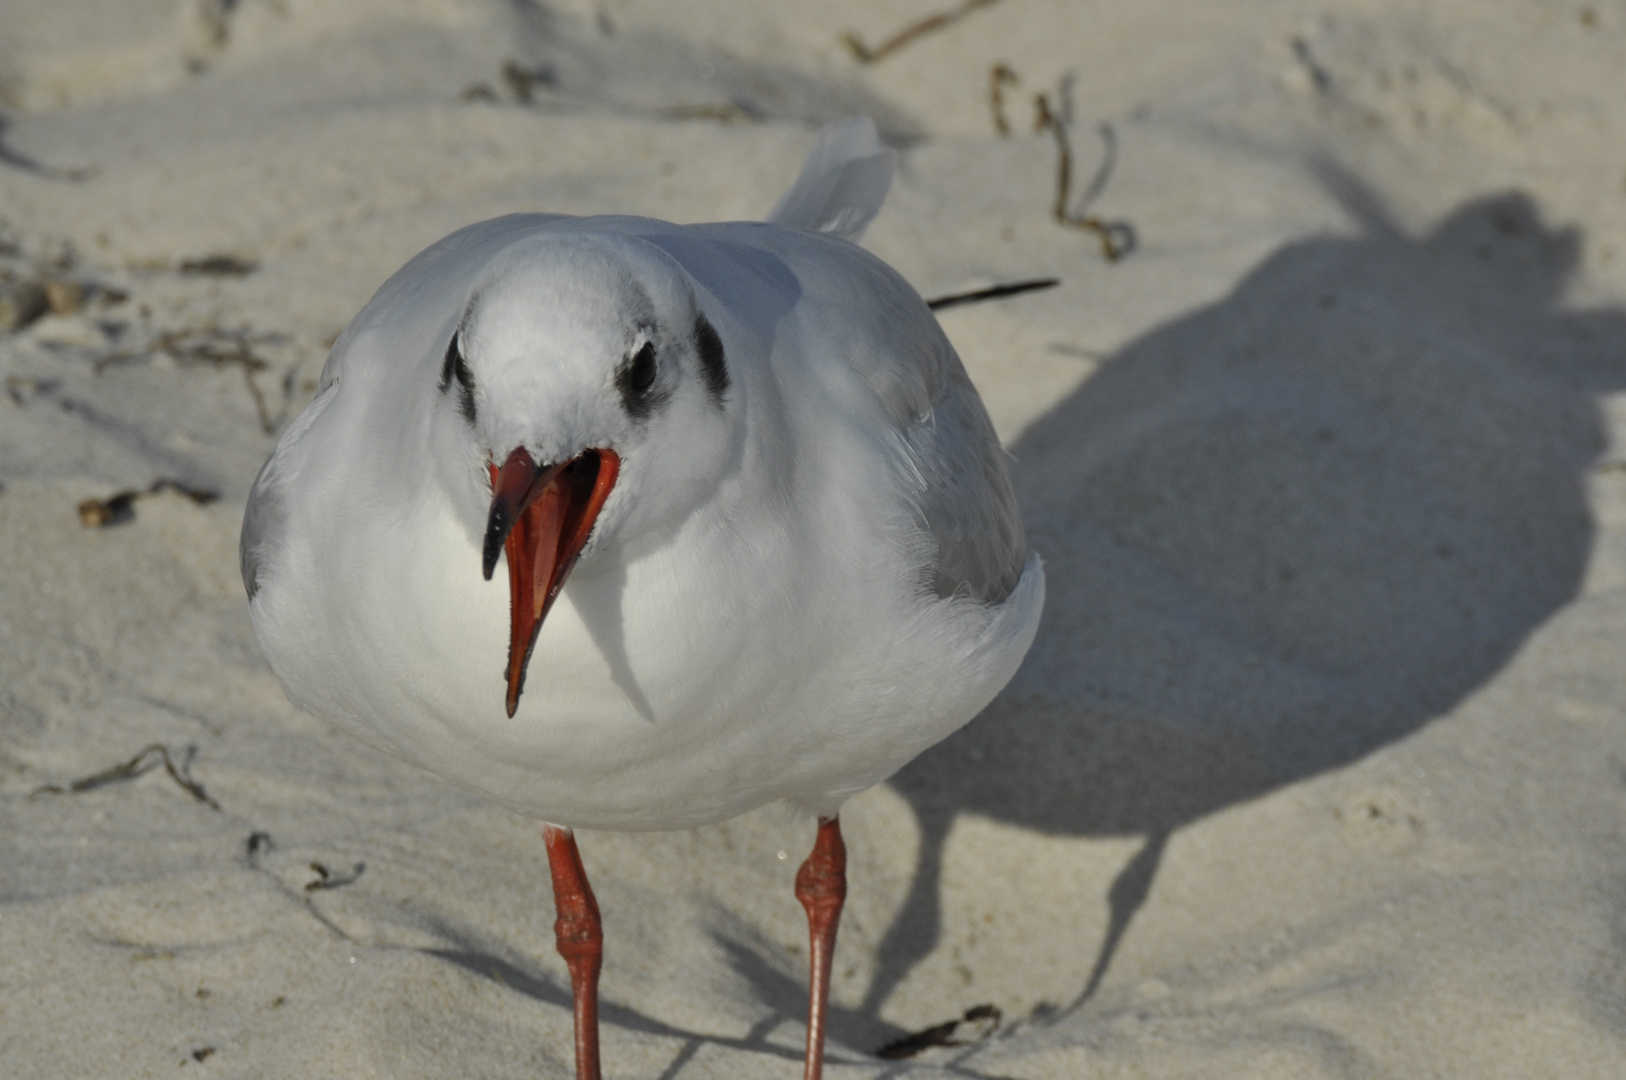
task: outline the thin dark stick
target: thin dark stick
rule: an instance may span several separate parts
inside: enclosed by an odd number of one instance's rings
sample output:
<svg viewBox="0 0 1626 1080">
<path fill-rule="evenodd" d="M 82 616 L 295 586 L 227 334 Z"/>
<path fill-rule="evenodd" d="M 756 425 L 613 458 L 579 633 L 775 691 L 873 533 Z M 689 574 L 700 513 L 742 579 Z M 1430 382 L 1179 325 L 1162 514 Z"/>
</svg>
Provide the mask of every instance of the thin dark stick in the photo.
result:
<svg viewBox="0 0 1626 1080">
<path fill-rule="evenodd" d="M 928 308 L 935 311 L 985 300 L 996 299 L 1054 287 L 1060 284 L 1059 278 L 1050 277 L 1025 280 L 976 290 L 937 297 L 926 301 Z"/>
<path fill-rule="evenodd" d="M 840 38 L 860 63 L 872 64 L 897 51 L 918 37 L 945 28 L 962 19 L 977 9 L 991 5 L 998 0 L 963 0 L 959 7 L 927 17 L 907 26 L 873 49 L 868 47 L 852 32 L 843 33 Z"/>
</svg>

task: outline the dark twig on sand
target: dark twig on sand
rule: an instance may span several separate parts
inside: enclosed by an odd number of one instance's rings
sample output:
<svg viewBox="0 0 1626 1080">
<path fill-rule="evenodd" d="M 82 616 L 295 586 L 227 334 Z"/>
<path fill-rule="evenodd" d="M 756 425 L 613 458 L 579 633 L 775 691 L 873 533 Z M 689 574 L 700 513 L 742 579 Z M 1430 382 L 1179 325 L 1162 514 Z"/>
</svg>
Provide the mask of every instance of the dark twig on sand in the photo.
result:
<svg viewBox="0 0 1626 1080">
<path fill-rule="evenodd" d="M 356 881 L 365 870 L 366 866 L 363 862 L 355 863 L 351 872 L 347 875 L 336 875 L 321 862 L 313 861 L 309 864 L 309 868 L 317 877 L 304 885 L 304 892 L 310 892 L 340 888 Z"/>
<path fill-rule="evenodd" d="M 1060 282 L 1059 278 L 1050 277 L 1024 280 L 971 291 L 935 297 L 926 301 L 928 308 L 935 311 L 980 301 L 1003 298 L 1057 286 Z"/>
<path fill-rule="evenodd" d="M 1038 130 L 1049 130 L 1054 135 L 1058 151 L 1058 168 L 1055 200 L 1052 215 L 1060 224 L 1094 233 L 1099 240 L 1103 256 L 1109 261 L 1117 262 L 1137 247 L 1137 235 L 1132 224 L 1122 220 L 1108 220 L 1083 212 L 1103 191 L 1116 164 L 1117 150 L 1116 134 L 1110 125 L 1104 123 L 1098 128 L 1105 150 L 1101 164 L 1086 190 L 1077 211 L 1071 209 L 1073 156 L 1066 124 L 1054 113 L 1047 95 L 1041 93 L 1035 96 Z"/>
<path fill-rule="evenodd" d="M 161 764 L 172 780 L 197 800 L 220 812 L 221 807 L 190 774 L 190 764 L 196 754 L 196 746 L 187 746 L 185 757 L 178 766 L 168 748 L 161 744 L 151 744 L 127 761 L 86 777 L 73 781 L 66 785 L 45 785 L 32 792 L 34 796 L 45 794 L 81 793 L 115 782 L 136 778 Z"/>
<path fill-rule="evenodd" d="M 869 47 L 852 32 L 843 33 L 840 39 L 849 49 L 860 63 L 871 64 L 878 62 L 921 36 L 943 29 L 962 19 L 977 9 L 992 5 L 998 0 L 965 0 L 956 7 L 927 17 L 907 26 L 874 48 Z"/>
<path fill-rule="evenodd" d="M 104 527 L 126 523 L 134 519 L 134 502 L 141 498 L 169 491 L 179 493 L 199 505 L 207 505 L 219 499 L 219 494 L 211 490 L 196 488 L 168 478 L 161 478 L 144 490 L 125 490 L 103 499 L 92 498 L 81 502 L 77 508 L 82 524 L 89 528 Z"/>
</svg>

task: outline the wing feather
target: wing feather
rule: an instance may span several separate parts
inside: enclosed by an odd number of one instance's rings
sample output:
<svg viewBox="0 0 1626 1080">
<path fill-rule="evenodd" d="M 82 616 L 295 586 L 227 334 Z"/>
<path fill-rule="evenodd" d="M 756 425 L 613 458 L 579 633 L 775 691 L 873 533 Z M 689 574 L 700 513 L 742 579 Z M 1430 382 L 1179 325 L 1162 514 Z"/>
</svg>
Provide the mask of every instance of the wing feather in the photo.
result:
<svg viewBox="0 0 1626 1080">
<path fill-rule="evenodd" d="M 854 117 L 828 125 L 820 133 L 795 182 L 766 217 L 766 222 L 826 233 L 855 242 L 882 207 L 896 169 L 896 153 L 881 144 L 873 122 L 868 117 Z"/>
</svg>

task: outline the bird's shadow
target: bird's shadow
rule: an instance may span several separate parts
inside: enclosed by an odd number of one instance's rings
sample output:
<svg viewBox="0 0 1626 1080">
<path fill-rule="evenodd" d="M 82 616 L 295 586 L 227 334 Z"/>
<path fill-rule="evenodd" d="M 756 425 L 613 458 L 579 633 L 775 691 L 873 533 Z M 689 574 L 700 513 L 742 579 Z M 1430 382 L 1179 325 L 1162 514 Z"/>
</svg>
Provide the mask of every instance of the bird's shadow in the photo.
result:
<svg viewBox="0 0 1626 1080">
<path fill-rule="evenodd" d="M 456 966 L 538 1002 L 570 1012 L 573 1008 L 573 990 L 530 959 L 519 955 L 509 948 L 442 917 L 421 918 L 419 928 L 439 940 L 434 946 L 417 947 L 413 951 Z M 687 1029 L 661 1020 L 638 1009 L 601 998 L 599 1005 L 600 1022 L 606 1026 L 679 1041 L 680 1049 L 662 1074 L 663 1079 L 679 1075 L 701 1047 L 712 1045 L 799 1063 L 802 1051 L 768 1041 L 767 1037 L 790 1013 L 774 1012 L 755 1025 L 743 1036 L 729 1037 Z"/>
<path fill-rule="evenodd" d="M 599 1018 L 605 1026 L 676 1041 L 679 1048 L 660 1074 L 660 1080 L 676 1080 L 704 1047 L 715 1047 L 796 1064 L 803 1062 L 803 1049 L 769 1037 L 783 1024 L 805 1018 L 807 987 L 805 971 L 791 970 L 797 965 L 743 921 L 718 908 L 713 913 L 710 935 L 750 998 L 769 1010 L 740 1037 L 691 1030 L 613 1000 L 599 999 Z M 419 918 L 415 926 L 437 940 L 435 945 L 411 947 L 411 951 L 450 964 L 538 1002 L 569 1012 L 573 1009 L 573 989 L 526 956 L 438 914 Z M 870 1042 L 885 1041 L 903 1033 L 863 1012 L 833 1004 L 828 1015 L 827 1063 L 835 1067 L 870 1063 L 864 1049 Z M 950 1074 L 972 1080 L 988 1080 L 984 1073 L 962 1063 L 950 1062 L 938 1066 Z"/>
<path fill-rule="evenodd" d="M 1056 836 L 1141 836 L 1145 843 L 1109 890 L 1109 927 L 1094 955 L 1078 957 L 1079 1006 L 1097 990 L 1122 937 L 1152 888 L 1169 834 L 1207 814 L 1345 764 L 1416 731 L 1489 680 L 1541 623 L 1577 594 L 1595 534 L 1583 487 L 1606 442 L 1597 396 L 1626 387 L 1626 310 L 1565 311 L 1561 301 L 1583 253 L 1580 230 L 1547 226 L 1531 198 L 1514 192 L 1470 200 L 1418 239 L 1404 234 L 1371 191 L 1338 166 L 1317 163 L 1319 177 L 1362 228 L 1359 236 L 1293 242 L 1270 255 L 1225 298 L 1132 341 L 1019 438 L 1012 470 L 1034 549 L 1045 556 L 1049 595 L 1039 636 L 1019 675 L 981 718 L 907 767 L 891 782 L 917 814 L 923 841 L 912 888 L 880 947 L 879 973 L 861 1009 L 872 1015 L 939 939 L 943 843 L 957 815 L 967 811 Z"/>
</svg>

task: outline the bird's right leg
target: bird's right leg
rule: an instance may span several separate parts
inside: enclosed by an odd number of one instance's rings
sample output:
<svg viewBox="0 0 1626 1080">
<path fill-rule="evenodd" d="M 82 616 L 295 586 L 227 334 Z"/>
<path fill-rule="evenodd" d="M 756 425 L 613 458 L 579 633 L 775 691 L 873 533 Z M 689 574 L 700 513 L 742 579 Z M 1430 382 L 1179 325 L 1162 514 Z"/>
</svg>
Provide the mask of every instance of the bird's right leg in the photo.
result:
<svg viewBox="0 0 1626 1080">
<path fill-rule="evenodd" d="M 807 912 L 810 932 L 810 990 L 804 1080 L 821 1080 L 830 979 L 838 921 L 846 895 L 846 851 L 837 817 L 820 819 L 815 846 L 795 878 L 795 894 Z"/>
<path fill-rule="evenodd" d="M 571 829 L 544 823 L 543 830 L 553 884 L 557 916 L 555 924 L 557 949 L 566 962 L 571 976 L 574 1006 L 574 1025 L 577 1080 L 600 1080 L 597 986 L 602 963 L 602 926 L 598 907 L 585 873 Z"/>
</svg>

